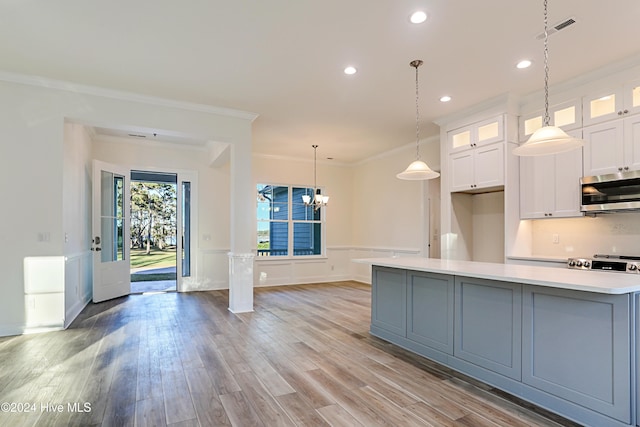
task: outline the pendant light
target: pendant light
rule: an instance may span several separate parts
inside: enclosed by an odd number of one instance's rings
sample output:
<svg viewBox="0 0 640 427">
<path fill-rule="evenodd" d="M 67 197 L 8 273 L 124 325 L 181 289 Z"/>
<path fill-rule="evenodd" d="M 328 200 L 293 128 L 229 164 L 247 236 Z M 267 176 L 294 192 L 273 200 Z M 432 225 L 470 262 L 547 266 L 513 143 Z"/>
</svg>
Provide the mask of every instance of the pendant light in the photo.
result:
<svg viewBox="0 0 640 427">
<path fill-rule="evenodd" d="M 418 67 L 423 64 L 423 60 L 415 60 L 410 62 L 410 66 L 415 68 L 416 72 L 416 160 L 409 165 L 404 171 L 396 175 L 397 178 L 405 180 L 424 180 L 436 178 L 441 174 L 430 169 L 428 165 L 420 159 L 419 132 L 419 101 L 418 78 Z"/>
<path fill-rule="evenodd" d="M 305 206 L 313 206 L 314 210 L 318 210 L 320 207 L 328 205 L 327 204 L 330 196 L 322 195 L 320 190 L 317 186 L 317 182 L 316 155 L 318 145 L 311 145 L 314 149 L 314 196 L 312 201 L 312 197 L 306 194 L 302 196 L 303 202 Z"/>
<path fill-rule="evenodd" d="M 543 126 L 532 134 L 528 141 L 513 150 L 513 154 L 520 156 L 536 156 L 556 154 L 565 152 L 580 148 L 584 145 L 584 141 L 570 136 L 558 127 L 550 126 L 549 105 L 549 94 L 548 83 L 549 77 L 548 54 L 548 23 L 547 0 L 544 0 L 544 71 L 545 75 L 544 86 L 544 109 Z"/>
</svg>

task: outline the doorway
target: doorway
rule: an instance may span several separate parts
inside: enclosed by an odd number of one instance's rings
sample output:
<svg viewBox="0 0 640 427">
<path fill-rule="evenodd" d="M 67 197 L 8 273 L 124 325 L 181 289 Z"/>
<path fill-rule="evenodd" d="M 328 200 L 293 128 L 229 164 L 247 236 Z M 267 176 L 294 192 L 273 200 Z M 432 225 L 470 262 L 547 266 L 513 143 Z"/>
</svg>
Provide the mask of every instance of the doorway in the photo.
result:
<svg viewBox="0 0 640 427">
<path fill-rule="evenodd" d="M 197 193 L 197 175 L 192 171 L 177 171 L 167 172 L 160 170 L 146 171 L 93 160 L 93 218 L 92 222 L 93 242 L 93 302 L 99 302 L 134 293 L 173 291 L 187 291 L 192 289 L 196 270 L 192 254 L 194 241 L 191 237 L 197 235 L 196 198 L 192 196 Z M 147 222 L 140 231 L 131 226 L 133 215 Z M 128 203 L 133 197 L 142 197 L 142 213 L 135 212 L 134 202 Z M 140 191 L 138 196 L 130 197 L 135 185 L 145 186 L 146 194 Z M 133 262 L 131 254 L 132 250 L 147 256 Z M 133 274 L 141 273 L 154 274 L 143 277 L 131 277 L 133 268 Z"/>
<path fill-rule="evenodd" d="M 130 234 L 130 261 L 131 293 L 168 292 L 177 290 L 177 199 L 177 174 L 170 173 L 132 170 L 130 188 L 131 211 Z"/>
</svg>

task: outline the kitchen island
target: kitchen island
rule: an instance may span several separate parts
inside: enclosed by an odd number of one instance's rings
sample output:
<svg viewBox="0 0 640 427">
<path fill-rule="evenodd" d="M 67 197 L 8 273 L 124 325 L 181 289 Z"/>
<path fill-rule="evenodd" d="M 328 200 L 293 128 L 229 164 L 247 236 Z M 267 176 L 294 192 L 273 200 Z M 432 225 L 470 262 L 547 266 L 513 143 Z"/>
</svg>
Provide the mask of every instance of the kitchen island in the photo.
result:
<svg viewBox="0 0 640 427">
<path fill-rule="evenodd" d="M 477 262 L 418 258 L 372 258 L 355 261 L 372 265 L 371 334 L 473 377 L 584 425 L 601 426 L 636 426 L 638 405 L 637 314 L 640 274 L 612 273 Z"/>
</svg>

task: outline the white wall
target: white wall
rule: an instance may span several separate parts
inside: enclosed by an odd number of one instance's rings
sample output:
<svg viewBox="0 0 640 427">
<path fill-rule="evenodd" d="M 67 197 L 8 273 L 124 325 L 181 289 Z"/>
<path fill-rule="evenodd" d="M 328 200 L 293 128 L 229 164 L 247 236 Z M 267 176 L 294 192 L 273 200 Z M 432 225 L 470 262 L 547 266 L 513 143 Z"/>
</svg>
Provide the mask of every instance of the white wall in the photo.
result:
<svg viewBox="0 0 640 427">
<path fill-rule="evenodd" d="M 505 207 L 504 191 L 479 194 L 472 196 L 472 209 L 473 247 L 472 257 L 473 261 L 503 263 L 505 258 L 504 242 L 505 232 Z"/>
<path fill-rule="evenodd" d="M 251 147 L 251 123 L 255 115 L 201 106 L 196 106 L 33 78 L 0 73 L 0 166 L 1 188 L 5 201 L 0 232 L 0 268 L 4 274 L 0 302 L 0 335 L 22 334 L 26 327 L 24 258 L 62 256 L 67 252 L 64 241 L 65 229 L 63 201 L 71 195 L 62 196 L 68 187 L 82 193 L 81 185 L 65 180 L 64 120 L 78 123 L 132 129 L 163 129 L 175 135 L 187 135 L 210 141 L 220 141 L 243 147 Z M 235 229 L 251 227 L 244 216 L 240 223 L 236 222 Z M 242 208 L 250 199 L 243 199 L 236 205 Z M 228 206 L 215 206 L 221 210 L 228 210 Z"/>
<path fill-rule="evenodd" d="M 64 134 L 63 201 L 63 216 L 65 271 L 64 275 L 65 283 L 64 289 L 65 305 L 65 327 L 71 322 L 91 299 L 92 295 L 92 262 L 91 241 L 92 237 L 91 222 L 86 219 L 91 219 L 92 185 L 91 138 L 84 126 L 72 123 L 64 123 Z"/>
<path fill-rule="evenodd" d="M 428 238 L 428 205 L 425 201 L 430 185 L 422 181 L 409 181 L 397 179 L 396 175 L 404 170 L 415 158 L 415 145 L 409 144 L 404 147 L 367 160 L 355 166 L 353 174 L 352 243 L 352 258 L 425 255 Z M 433 170 L 440 170 L 440 139 L 434 138 L 421 142 L 421 157 Z M 352 263 L 351 270 L 352 277 L 361 281 L 370 282 L 369 266 Z"/>
</svg>

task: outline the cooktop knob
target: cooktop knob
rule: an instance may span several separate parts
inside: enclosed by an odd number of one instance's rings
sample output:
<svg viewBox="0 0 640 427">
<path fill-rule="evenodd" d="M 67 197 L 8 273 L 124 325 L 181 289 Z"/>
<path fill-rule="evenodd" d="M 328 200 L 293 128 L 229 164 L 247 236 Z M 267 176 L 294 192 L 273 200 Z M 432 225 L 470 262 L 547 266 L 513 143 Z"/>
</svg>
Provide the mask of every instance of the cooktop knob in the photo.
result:
<svg viewBox="0 0 640 427">
<path fill-rule="evenodd" d="M 584 267 L 589 268 L 590 266 L 590 262 L 588 261 L 584 261 L 584 264 L 583 262 Z"/>
<path fill-rule="evenodd" d="M 630 264 L 628 268 L 629 268 L 629 271 L 636 271 L 638 270 L 638 266 L 635 264 Z"/>
<path fill-rule="evenodd" d="M 568 263 L 569 266 L 571 267 L 575 266 L 576 263 L 575 260 L 570 260 Z"/>
<path fill-rule="evenodd" d="M 577 267 L 581 267 L 583 264 L 584 263 L 580 260 L 578 260 L 577 262 L 576 260 L 576 265 Z"/>
</svg>

